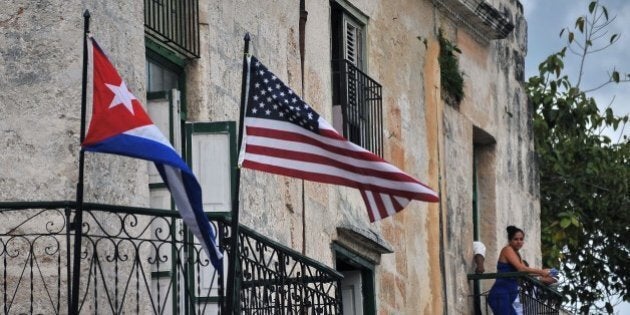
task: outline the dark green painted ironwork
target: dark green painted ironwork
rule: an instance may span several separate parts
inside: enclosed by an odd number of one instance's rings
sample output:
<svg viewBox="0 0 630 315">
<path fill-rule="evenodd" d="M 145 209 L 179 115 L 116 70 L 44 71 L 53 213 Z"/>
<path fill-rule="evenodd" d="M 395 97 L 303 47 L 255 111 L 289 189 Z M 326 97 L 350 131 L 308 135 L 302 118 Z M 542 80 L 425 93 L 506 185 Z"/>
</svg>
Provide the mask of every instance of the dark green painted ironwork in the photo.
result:
<svg viewBox="0 0 630 315">
<path fill-rule="evenodd" d="M 175 73 L 178 75 L 177 89 L 180 91 L 180 118 L 183 122 L 187 119 L 186 92 L 186 75 L 184 68 L 188 61 L 175 54 L 158 43 L 149 38 L 145 38 L 146 52 L 146 58 Z M 169 93 L 172 91 L 155 91 L 147 93 L 147 100 L 158 99 L 170 99 Z"/>
<path fill-rule="evenodd" d="M 472 196 L 473 194 L 472 207 L 473 205 L 472 213 L 473 229 L 473 233 L 474 241 L 479 241 L 480 236 L 479 225 L 479 210 L 478 208 L 479 204 L 478 187 L 477 164 L 477 158 L 475 152 L 473 154 L 473 167 L 472 165 L 473 173 L 473 189 Z"/>
<path fill-rule="evenodd" d="M 185 126 L 186 137 L 185 148 L 185 155 L 187 158 L 187 163 L 192 166 L 192 136 L 197 133 L 227 134 L 228 138 L 230 151 L 230 181 L 231 185 L 230 190 L 230 200 L 234 200 L 236 192 L 236 184 L 237 154 L 236 150 L 237 146 L 236 141 L 236 123 L 232 121 L 225 122 L 201 122 L 187 123 Z M 226 209 L 222 212 L 227 216 L 231 216 L 231 209 Z M 219 276 L 219 281 L 223 281 L 223 277 Z M 194 294 L 193 299 L 198 298 Z M 190 278 L 194 276 L 189 273 Z"/>
<path fill-rule="evenodd" d="M 230 180 L 231 186 L 230 188 L 232 201 L 235 197 L 237 187 L 236 176 L 238 155 L 237 148 L 236 122 L 232 121 L 221 121 L 219 122 L 197 122 L 187 123 L 185 128 L 186 134 L 186 149 L 185 154 L 187 163 L 191 166 L 192 148 L 192 135 L 195 133 L 204 133 L 227 134 L 229 139 L 230 155 Z M 226 209 L 226 213 L 230 211 L 230 209 Z"/>
<path fill-rule="evenodd" d="M 154 54 L 158 55 L 162 58 L 166 59 L 167 61 L 176 65 L 183 68 L 186 64 L 187 60 L 181 56 L 166 48 L 161 44 L 153 39 L 149 37 L 145 37 L 145 45 L 147 49 L 147 55 L 151 55 Z"/>
<path fill-rule="evenodd" d="M 374 274 L 375 267 L 374 263 L 366 259 L 347 248 L 337 243 L 333 243 L 331 247 L 337 258 L 349 263 L 351 265 L 355 266 L 361 273 L 363 304 L 363 315 L 376 315 L 375 279 Z"/>
</svg>

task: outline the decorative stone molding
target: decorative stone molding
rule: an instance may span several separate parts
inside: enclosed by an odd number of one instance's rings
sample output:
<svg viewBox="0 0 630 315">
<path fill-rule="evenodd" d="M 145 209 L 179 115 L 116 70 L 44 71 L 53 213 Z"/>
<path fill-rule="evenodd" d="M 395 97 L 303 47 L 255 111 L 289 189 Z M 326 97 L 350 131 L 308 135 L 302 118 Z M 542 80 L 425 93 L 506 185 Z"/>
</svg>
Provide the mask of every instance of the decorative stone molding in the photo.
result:
<svg viewBox="0 0 630 315">
<path fill-rule="evenodd" d="M 433 0 L 434 6 L 441 10 L 450 18 L 456 22 L 466 27 L 475 37 L 483 42 L 487 42 L 491 40 L 506 38 L 514 28 L 514 24 L 510 21 L 507 16 L 487 2 L 482 0 Z"/>
</svg>

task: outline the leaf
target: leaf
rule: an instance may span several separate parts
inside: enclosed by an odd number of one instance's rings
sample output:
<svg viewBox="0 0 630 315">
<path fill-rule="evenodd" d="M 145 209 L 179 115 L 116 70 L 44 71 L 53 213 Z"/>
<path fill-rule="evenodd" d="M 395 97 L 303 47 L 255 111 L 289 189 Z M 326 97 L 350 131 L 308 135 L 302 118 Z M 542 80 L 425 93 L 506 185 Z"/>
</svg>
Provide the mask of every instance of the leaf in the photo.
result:
<svg viewBox="0 0 630 315">
<path fill-rule="evenodd" d="M 589 13 L 593 13 L 594 10 L 596 6 L 596 1 L 592 1 L 589 5 Z"/>
<path fill-rule="evenodd" d="M 618 71 L 613 71 L 612 74 L 611 78 L 615 83 L 619 83 L 620 81 L 620 76 Z"/>
<path fill-rule="evenodd" d="M 605 306 L 606 310 L 609 313 L 607 314 L 612 314 L 614 309 L 613 308 L 613 307 L 610 302 L 606 302 Z"/>
<path fill-rule="evenodd" d="M 561 219 L 560 224 L 561 227 L 566 229 L 570 224 L 571 226 L 571 219 L 567 217 Z"/>
<path fill-rule="evenodd" d="M 575 227 L 579 227 L 579 222 L 577 218 L 578 217 L 573 217 L 571 218 L 571 222 Z"/>
<path fill-rule="evenodd" d="M 609 17 L 607 8 L 605 6 L 601 6 L 603 12 L 605 16 L 606 20 L 609 20 Z"/>
<path fill-rule="evenodd" d="M 612 44 L 615 40 L 617 37 L 618 39 L 618 34 L 613 34 L 610 39 L 610 43 Z"/>
<path fill-rule="evenodd" d="M 583 33 L 584 31 L 584 25 L 585 21 L 584 17 L 579 17 L 576 21 L 575 26 Z"/>
<path fill-rule="evenodd" d="M 563 37 L 562 36 L 565 30 L 564 28 L 560 31 L 559 36 L 559 37 Z"/>
<path fill-rule="evenodd" d="M 568 37 L 569 44 L 570 43 L 572 43 L 574 39 L 574 34 L 573 32 L 569 32 Z"/>
</svg>

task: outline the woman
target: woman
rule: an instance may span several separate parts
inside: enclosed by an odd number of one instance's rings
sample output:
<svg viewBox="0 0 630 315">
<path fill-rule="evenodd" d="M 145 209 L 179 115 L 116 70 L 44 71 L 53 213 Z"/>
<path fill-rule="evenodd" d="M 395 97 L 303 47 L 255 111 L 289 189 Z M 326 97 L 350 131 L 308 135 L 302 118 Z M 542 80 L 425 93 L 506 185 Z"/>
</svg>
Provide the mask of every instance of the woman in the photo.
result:
<svg viewBox="0 0 630 315">
<path fill-rule="evenodd" d="M 497 265 L 497 272 L 525 272 L 545 277 L 550 276 L 550 269 L 538 269 L 529 267 L 524 264 L 518 251 L 521 249 L 524 243 L 524 232 L 520 229 L 514 226 L 508 226 L 507 231 L 509 244 L 501 250 Z M 495 315 L 515 315 L 522 314 L 522 307 L 518 295 L 519 291 L 517 278 L 498 278 L 490 291 L 488 298 L 488 302 L 492 310 Z"/>
</svg>

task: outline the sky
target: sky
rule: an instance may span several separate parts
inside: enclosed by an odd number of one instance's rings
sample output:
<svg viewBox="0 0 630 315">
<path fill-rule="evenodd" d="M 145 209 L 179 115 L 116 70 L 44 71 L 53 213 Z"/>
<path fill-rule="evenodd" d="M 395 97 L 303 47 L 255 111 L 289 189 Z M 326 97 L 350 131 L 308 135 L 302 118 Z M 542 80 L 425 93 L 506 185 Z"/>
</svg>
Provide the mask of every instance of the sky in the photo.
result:
<svg viewBox="0 0 630 315">
<path fill-rule="evenodd" d="M 528 52 L 526 58 L 526 78 L 538 73 L 538 65 L 549 55 L 560 50 L 566 42 L 566 36 L 560 39 L 559 34 L 563 28 L 570 27 L 574 31 L 575 21 L 580 15 L 588 14 L 588 5 L 592 0 L 520 0 L 523 5 L 528 23 Z M 601 52 L 590 55 L 586 61 L 582 89 L 590 89 L 599 85 L 607 79 L 610 72 L 615 69 L 621 73 L 630 73 L 630 28 L 627 23 L 630 19 L 630 0 L 600 0 L 600 3 L 607 7 L 611 18 L 617 16 L 609 27 L 608 34 L 601 40 L 601 44 L 606 44 L 612 34 L 620 34 L 619 40 L 615 44 Z M 610 104 L 615 114 L 621 115 L 630 114 L 630 83 L 624 84 L 611 84 L 590 94 L 595 98 L 600 108 L 605 108 Z M 565 63 L 565 69 L 576 84 L 579 66 L 579 60 L 570 53 L 566 53 L 568 57 Z M 610 130 L 606 132 L 615 143 L 619 137 L 619 131 L 615 132 Z M 624 134 L 630 137 L 630 126 L 626 126 Z"/>
<path fill-rule="evenodd" d="M 574 28 L 576 19 L 580 16 L 588 13 L 588 6 L 591 0 L 520 0 L 524 8 L 528 26 L 528 52 L 526 58 L 526 78 L 538 74 L 538 66 L 547 56 L 560 50 L 566 42 L 566 37 L 559 38 L 560 31 L 566 27 Z M 630 19 L 630 0 L 600 0 L 600 4 L 606 6 L 611 17 L 617 17 L 609 27 L 609 33 L 602 43 L 607 42 L 612 34 L 619 33 L 620 37 L 616 44 L 601 52 L 592 55 L 586 60 L 585 75 L 583 80 L 582 89 L 588 89 L 597 86 L 606 80 L 609 72 L 615 69 L 621 73 L 630 73 L 630 27 L 628 23 Z M 630 82 L 622 85 L 612 84 L 591 94 L 596 100 L 600 108 L 605 108 L 610 104 L 615 114 L 620 115 L 630 114 Z M 571 78 L 576 78 L 579 65 L 577 58 L 571 57 L 565 61 L 565 69 Z M 630 314 L 630 303 L 624 302 L 615 307 L 615 314 Z M 620 131 L 614 132 L 609 130 L 605 132 L 615 142 L 619 137 Z M 630 136 L 630 126 L 626 126 L 624 134 Z M 576 79 L 571 81 L 576 84 Z"/>
</svg>

